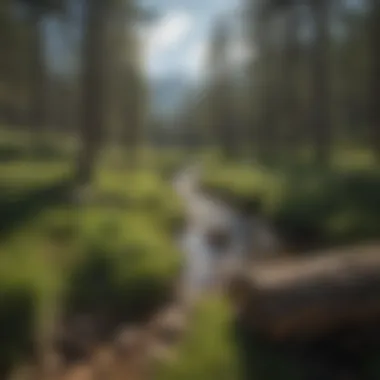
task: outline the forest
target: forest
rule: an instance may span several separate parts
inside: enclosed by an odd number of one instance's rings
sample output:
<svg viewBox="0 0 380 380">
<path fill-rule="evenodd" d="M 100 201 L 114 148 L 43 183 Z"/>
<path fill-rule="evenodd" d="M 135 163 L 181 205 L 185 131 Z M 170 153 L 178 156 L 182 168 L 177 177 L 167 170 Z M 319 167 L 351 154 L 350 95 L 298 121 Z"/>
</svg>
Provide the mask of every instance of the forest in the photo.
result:
<svg viewBox="0 0 380 380">
<path fill-rule="evenodd" d="M 232 331 L 234 312 L 218 286 L 203 287 L 187 312 L 184 332 L 171 321 L 169 328 L 180 335 L 174 346 L 175 360 L 153 350 L 151 321 L 168 306 L 185 304 L 181 282 L 188 270 L 195 247 L 186 253 L 178 240 L 184 241 L 190 224 L 222 246 L 229 236 L 213 209 L 231 210 L 242 219 L 254 216 L 271 228 L 279 242 L 275 255 L 311 257 L 314 251 L 372 243 L 377 250 L 380 235 L 380 1 L 376 0 L 239 0 L 209 17 L 199 78 L 192 81 L 173 71 L 161 82 L 149 74 L 147 33 L 163 20 L 168 9 L 195 10 L 199 1 L 139 0 L 0 0 L 0 380 L 174 379 L 237 379 L 254 378 L 243 371 L 243 354 Z M 300 379 L 299 364 L 267 352 L 257 344 L 252 355 L 259 362 L 254 379 Z M 377 379 L 380 372 L 380 352 L 364 362 L 368 378 Z M 257 237 L 243 248 L 252 261 L 258 251 L 266 252 Z M 125 332 L 138 331 L 131 354 L 127 349 L 128 343 L 117 343 Z M 196 264 L 189 276 L 196 276 L 205 264 Z M 216 271 L 217 263 L 212 257 L 210 266 Z M 206 12 L 206 5 L 201 2 L 198 10 Z M 224 206 L 207 206 L 216 201 Z"/>
</svg>

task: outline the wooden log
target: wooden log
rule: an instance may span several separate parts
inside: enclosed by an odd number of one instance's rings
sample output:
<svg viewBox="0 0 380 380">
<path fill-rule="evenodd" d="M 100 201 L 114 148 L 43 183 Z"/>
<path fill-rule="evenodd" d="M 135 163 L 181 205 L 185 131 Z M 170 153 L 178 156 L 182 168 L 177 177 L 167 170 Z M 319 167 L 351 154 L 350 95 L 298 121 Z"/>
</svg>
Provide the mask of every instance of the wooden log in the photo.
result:
<svg viewBox="0 0 380 380">
<path fill-rule="evenodd" d="M 275 340 L 300 339 L 316 339 L 322 335 L 331 333 L 339 330 L 365 327 L 380 320 L 380 244 L 348 248 L 337 251 L 333 250 L 324 252 L 308 257 L 286 258 L 280 258 L 265 262 L 256 263 L 254 267 L 239 274 L 231 281 L 230 294 L 242 318 L 256 330 Z"/>
</svg>

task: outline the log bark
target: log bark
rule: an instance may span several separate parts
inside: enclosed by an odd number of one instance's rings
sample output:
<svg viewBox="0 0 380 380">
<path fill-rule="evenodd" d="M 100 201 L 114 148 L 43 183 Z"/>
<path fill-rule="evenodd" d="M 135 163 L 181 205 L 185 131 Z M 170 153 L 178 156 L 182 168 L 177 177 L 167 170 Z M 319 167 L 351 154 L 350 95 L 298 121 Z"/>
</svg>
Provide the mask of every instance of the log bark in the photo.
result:
<svg viewBox="0 0 380 380">
<path fill-rule="evenodd" d="M 324 335 L 347 329 L 361 329 L 380 319 L 380 244 L 349 248 L 338 251 L 329 251 L 318 254 L 311 257 L 274 259 L 268 262 L 256 263 L 254 268 L 239 274 L 231 282 L 230 293 L 243 320 L 259 332 L 275 340 L 300 339 L 316 339 Z"/>
</svg>

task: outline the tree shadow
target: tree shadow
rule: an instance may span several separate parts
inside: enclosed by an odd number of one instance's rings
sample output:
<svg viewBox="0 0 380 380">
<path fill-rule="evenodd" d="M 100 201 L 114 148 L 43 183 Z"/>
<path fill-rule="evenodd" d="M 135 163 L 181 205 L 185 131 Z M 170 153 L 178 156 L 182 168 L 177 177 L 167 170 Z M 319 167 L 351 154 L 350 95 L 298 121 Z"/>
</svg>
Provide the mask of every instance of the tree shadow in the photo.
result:
<svg viewBox="0 0 380 380">
<path fill-rule="evenodd" d="M 374 380 L 379 378 L 379 369 L 380 347 L 379 342 L 368 344 L 373 334 L 371 328 L 364 334 L 357 335 L 351 330 L 340 331 L 312 341 L 272 342 L 250 328 L 240 321 L 235 321 L 233 327 L 241 364 L 243 379 L 274 380 L 280 379 L 285 380 L 330 380 L 341 379 Z M 348 342 L 347 338 L 354 338 L 349 341 L 361 342 L 355 346 Z"/>
<path fill-rule="evenodd" d="M 33 345 L 35 321 L 35 300 L 33 292 L 29 287 L 29 289 L 20 287 L 11 291 L 7 289 L 2 289 L 0 296 L 0 326 L 3 326 L 0 330 L 0 338 L 1 342 L 0 349 L 0 375 L 1 379 L 6 379 L 12 369 L 25 358 L 30 357 L 33 350 Z"/>
</svg>

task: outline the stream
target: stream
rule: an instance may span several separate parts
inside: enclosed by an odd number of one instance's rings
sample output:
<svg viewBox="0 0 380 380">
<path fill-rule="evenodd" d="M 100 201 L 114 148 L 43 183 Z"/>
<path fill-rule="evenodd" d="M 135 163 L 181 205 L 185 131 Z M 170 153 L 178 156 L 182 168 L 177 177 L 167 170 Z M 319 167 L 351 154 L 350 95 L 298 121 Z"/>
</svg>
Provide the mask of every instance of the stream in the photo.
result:
<svg viewBox="0 0 380 380">
<path fill-rule="evenodd" d="M 68 340 L 68 347 L 77 355 L 81 356 L 81 362 L 74 361 L 65 365 L 55 360 L 47 370 L 54 374 L 48 378 L 64 380 L 103 378 L 120 378 L 121 374 L 128 374 L 128 378 L 141 379 L 151 378 L 156 368 L 154 363 L 171 359 L 176 342 L 181 339 L 183 329 L 189 317 L 189 310 L 205 291 L 219 292 L 219 286 L 225 284 L 228 276 L 252 259 L 259 251 L 268 252 L 268 248 L 263 250 L 265 241 L 270 242 L 271 236 L 263 223 L 255 217 L 245 218 L 226 204 L 205 194 L 200 187 L 201 169 L 200 165 L 192 165 L 176 174 L 171 182 L 179 197 L 183 200 L 186 210 L 186 225 L 177 242 L 183 254 L 183 269 L 176 298 L 173 303 L 166 306 L 144 325 L 121 326 L 111 344 L 92 347 L 90 354 L 82 346 L 82 342 Z M 222 247 L 213 246 L 208 238 L 210 232 L 222 229 L 229 234 L 228 243 Z M 26 366 L 16 370 L 31 372 L 33 367 Z M 258 251 L 257 246 L 261 247 Z"/>
<path fill-rule="evenodd" d="M 173 184 L 174 188 L 185 204 L 187 219 L 187 223 L 185 229 L 179 238 L 179 243 L 184 255 L 184 271 L 182 281 L 182 297 L 191 302 L 203 291 L 211 288 L 224 280 L 228 274 L 240 267 L 252 256 L 253 249 L 258 253 L 258 245 L 260 245 L 260 251 L 268 252 L 273 249 L 275 240 L 271 232 L 263 223 L 254 218 L 248 220 L 224 203 L 206 195 L 200 188 L 201 166 L 193 165 L 180 172 L 174 177 Z M 228 244 L 223 248 L 212 246 L 206 237 L 210 232 L 222 228 L 230 234 Z"/>
</svg>

